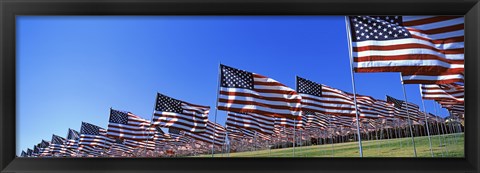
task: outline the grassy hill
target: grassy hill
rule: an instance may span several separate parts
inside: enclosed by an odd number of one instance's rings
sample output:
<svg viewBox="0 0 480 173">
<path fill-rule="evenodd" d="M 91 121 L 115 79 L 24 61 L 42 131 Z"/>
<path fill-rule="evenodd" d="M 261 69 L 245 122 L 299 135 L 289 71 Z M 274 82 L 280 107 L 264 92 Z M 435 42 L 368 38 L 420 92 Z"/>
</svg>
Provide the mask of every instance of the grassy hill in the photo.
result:
<svg viewBox="0 0 480 173">
<path fill-rule="evenodd" d="M 295 156 L 293 154 L 293 148 L 273 149 L 266 149 L 259 151 L 254 151 L 224 154 L 215 154 L 215 157 L 293 157 L 359 157 L 358 142 L 348 142 L 346 143 L 332 144 L 297 147 L 295 149 Z M 398 139 L 391 139 L 367 141 L 362 141 L 364 157 L 413 157 L 413 148 L 411 138 L 402 138 Z M 464 133 L 458 133 L 442 136 L 440 135 L 431 137 L 432 141 L 432 148 L 434 153 L 434 157 L 464 157 Z M 415 141 L 417 154 L 418 157 L 431 157 L 429 146 L 428 137 L 415 137 Z M 211 155 L 201 155 L 195 157 L 211 157 Z"/>
</svg>

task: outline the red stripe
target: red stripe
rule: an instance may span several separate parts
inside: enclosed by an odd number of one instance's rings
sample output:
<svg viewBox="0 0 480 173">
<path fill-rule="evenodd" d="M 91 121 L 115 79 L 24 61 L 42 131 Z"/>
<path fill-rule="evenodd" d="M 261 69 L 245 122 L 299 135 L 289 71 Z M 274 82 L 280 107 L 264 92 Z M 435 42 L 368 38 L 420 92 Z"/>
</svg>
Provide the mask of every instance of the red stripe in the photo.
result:
<svg viewBox="0 0 480 173">
<path fill-rule="evenodd" d="M 449 68 L 444 71 L 440 72 L 441 73 L 434 71 L 430 71 L 424 72 L 420 71 L 414 72 L 402 72 L 403 77 L 404 76 L 417 75 L 434 76 L 448 75 L 461 74 L 463 77 L 464 69 L 465 68 Z"/>
<path fill-rule="evenodd" d="M 437 16 L 435 17 L 428 18 L 422 19 L 409 21 L 405 21 L 403 22 L 403 26 L 413 26 L 427 24 L 443 21 L 459 18 L 464 17 L 462 16 Z"/>
<path fill-rule="evenodd" d="M 457 82 L 464 82 L 464 80 L 462 79 L 451 79 L 447 80 L 404 80 L 404 84 L 445 84 Z"/>
</svg>

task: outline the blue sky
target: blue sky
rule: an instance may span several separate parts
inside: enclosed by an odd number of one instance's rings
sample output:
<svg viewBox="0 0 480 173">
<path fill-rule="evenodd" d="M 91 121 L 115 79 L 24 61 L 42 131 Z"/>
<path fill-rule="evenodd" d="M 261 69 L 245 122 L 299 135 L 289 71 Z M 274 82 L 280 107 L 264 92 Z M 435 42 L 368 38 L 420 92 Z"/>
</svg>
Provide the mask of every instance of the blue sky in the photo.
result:
<svg viewBox="0 0 480 173">
<path fill-rule="evenodd" d="M 79 131 L 82 120 L 107 128 L 110 107 L 128 111 L 150 120 L 152 116 L 156 91 L 175 98 L 197 104 L 208 105 L 213 107 L 208 119 L 214 120 L 214 109 L 216 101 L 218 70 L 219 63 L 267 76 L 294 88 L 296 75 L 352 93 L 351 77 L 344 17 L 339 16 L 137 16 L 69 16 L 17 16 L 17 153 L 32 147 L 43 139 L 50 140 L 53 133 L 65 137 L 69 127 Z M 384 99 L 386 94 L 404 100 L 399 73 L 356 73 L 355 77 L 357 93 Z M 408 100 L 421 106 L 421 102 L 418 85 L 406 85 Z M 223 125 L 227 117 L 224 111 L 218 111 L 217 121 Z M 427 111 L 433 112 L 433 102 L 426 101 Z M 446 116 L 448 111 L 442 110 L 441 115 Z"/>
</svg>

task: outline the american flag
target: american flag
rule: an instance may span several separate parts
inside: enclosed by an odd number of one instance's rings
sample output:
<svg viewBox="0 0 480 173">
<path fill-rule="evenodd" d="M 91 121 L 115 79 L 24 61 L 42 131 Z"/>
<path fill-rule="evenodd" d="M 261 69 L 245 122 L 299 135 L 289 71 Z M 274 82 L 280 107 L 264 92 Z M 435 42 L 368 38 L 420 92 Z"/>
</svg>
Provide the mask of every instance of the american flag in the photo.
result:
<svg viewBox="0 0 480 173">
<path fill-rule="evenodd" d="M 347 116 L 355 116 L 355 107 L 354 103 L 353 98 L 350 94 L 345 92 L 338 89 L 332 88 L 328 86 L 319 84 L 309 80 L 297 76 L 297 85 L 296 83 L 297 92 L 301 95 L 302 99 L 301 101 L 303 110 L 308 111 L 317 112 L 325 114 L 331 114 Z"/>
<path fill-rule="evenodd" d="M 185 136 L 185 132 L 180 130 L 180 129 L 173 128 L 169 128 L 169 135 L 171 140 L 172 138 L 171 142 L 174 142 L 179 145 L 184 145 L 182 144 L 190 142 L 191 138 L 187 136 Z"/>
<path fill-rule="evenodd" d="M 303 115 L 295 119 L 285 118 L 281 118 L 275 117 L 274 125 L 284 126 L 288 128 L 292 128 L 294 127 L 297 129 L 301 129 L 305 128 L 307 121 L 305 115 Z"/>
<path fill-rule="evenodd" d="M 422 93 L 422 98 L 427 100 L 446 101 L 452 101 L 460 103 L 458 104 L 464 103 L 464 86 L 458 84 L 453 83 L 449 84 L 424 84 L 420 85 L 421 95 Z"/>
<path fill-rule="evenodd" d="M 96 156 L 98 156 L 104 149 L 108 149 L 115 140 L 107 137 L 107 130 L 98 126 L 89 123 L 83 122 L 82 123 L 80 132 L 79 145 L 79 150 L 86 153 Z"/>
<path fill-rule="evenodd" d="M 57 153 L 62 154 L 62 155 L 67 154 L 67 150 L 65 144 L 67 140 L 64 138 L 60 136 L 53 134 L 52 137 L 51 141 L 51 145 L 49 146 L 52 153 L 53 154 Z M 68 154 L 70 154 L 69 152 Z"/>
<path fill-rule="evenodd" d="M 455 115 L 459 115 L 464 114 L 464 105 L 463 103 L 459 103 L 455 101 L 438 101 L 438 103 L 443 107 L 441 108 L 445 108 Z"/>
<path fill-rule="evenodd" d="M 26 155 L 29 157 L 34 156 L 33 153 L 32 149 L 28 148 L 27 151 Z"/>
<path fill-rule="evenodd" d="M 327 117 L 323 114 L 309 111 L 303 111 L 305 116 L 307 117 L 307 126 L 306 124 L 307 129 L 326 129 L 328 126 L 328 121 Z"/>
<path fill-rule="evenodd" d="M 421 113 L 419 109 L 419 106 L 413 103 L 406 103 L 405 101 L 397 99 L 387 95 L 387 103 L 389 103 L 393 104 L 394 110 L 394 115 L 399 117 L 402 118 L 408 118 L 408 116 L 409 115 L 411 119 L 416 121 L 421 118 Z M 408 115 L 407 114 L 407 109 L 408 111 Z"/>
<path fill-rule="evenodd" d="M 109 151 L 105 152 L 111 157 L 124 157 L 129 155 L 132 154 L 132 153 L 134 149 L 133 147 L 130 147 L 124 144 L 123 140 L 119 139 L 117 139 L 112 145 L 109 150 Z"/>
<path fill-rule="evenodd" d="M 110 109 L 110 115 L 107 133 L 108 136 L 121 139 L 137 140 L 139 141 L 153 139 L 156 130 L 150 122 L 150 121 L 142 118 L 130 112 L 116 110 L 114 109 Z"/>
<path fill-rule="evenodd" d="M 369 96 L 367 96 L 357 95 L 357 104 L 359 111 L 360 117 L 377 118 L 391 116 L 393 116 L 393 112 L 394 110 L 392 105 L 383 100 L 376 99 Z"/>
<path fill-rule="evenodd" d="M 350 16 L 349 21 L 351 37 L 354 70 L 357 72 L 402 72 L 404 83 L 447 83 L 463 81 L 464 63 L 464 17 L 460 16 Z"/>
<path fill-rule="evenodd" d="M 125 145 L 133 148 L 137 148 L 149 150 L 155 150 L 155 148 L 156 142 L 153 140 L 149 140 L 141 141 L 125 139 L 124 142 Z"/>
<path fill-rule="evenodd" d="M 172 127 L 191 132 L 201 132 L 205 131 L 208 119 L 208 115 L 210 108 L 209 106 L 205 106 L 193 104 L 183 101 L 172 98 L 159 93 L 157 93 L 156 105 L 155 107 L 154 116 L 152 121 L 154 125 L 158 125 L 162 127 Z"/>
<path fill-rule="evenodd" d="M 356 120 L 355 119 L 354 117 L 338 116 L 334 115 L 332 116 L 330 116 L 330 123 L 337 126 L 341 127 L 345 127 L 350 128 L 355 124 L 352 123 Z M 356 124 L 355 125 L 356 127 Z"/>
<path fill-rule="evenodd" d="M 168 146 L 178 147 L 183 146 L 193 141 L 193 139 L 187 136 L 185 136 L 185 132 L 181 130 L 172 127 L 168 129 L 170 133 L 165 133 L 158 127 L 157 126 L 158 134 L 157 132 L 154 139 L 156 147 L 157 148 L 162 150 L 164 149 Z"/>
<path fill-rule="evenodd" d="M 275 121 L 273 117 L 263 116 L 258 114 L 250 113 L 241 114 L 239 113 L 228 112 L 227 115 L 226 126 L 237 127 L 241 129 L 247 129 L 256 131 L 260 133 L 269 134 L 273 134 L 274 122 Z"/>
<path fill-rule="evenodd" d="M 225 143 L 226 130 L 225 127 L 221 126 L 220 124 L 208 121 L 207 122 L 206 132 L 193 133 L 191 132 L 185 132 L 185 135 L 189 136 L 196 140 L 205 142 L 210 144 L 214 141 L 214 145 L 221 146 Z"/>
<path fill-rule="evenodd" d="M 255 138 L 256 136 L 257 140 L 261 139 L 262 140 L 271 140 L 271 136 L 267 134 L 259 133 L 255 131 L 253 131 L 249 129 L 240 129 L 241 133 L 242 132 L 244 139 L 245 137 L 248 138 Z"/>
<path fill-rule="evenodd" d="M 80 136 L 80 133 L 77 131 L 69 128 L 67 136 L 67 140 L 65 144 L 67 150 L 68 148 L 72 154 L 70 155 L 75 155 L 76 150 L 78 150 L 78 144 Z"/>
<path fill-rule="evenodd" d="M 39 156 L 43 157 L 47 157 L 51 156 L 51 151 L 49 145 L 50 147 L 50 142 L 43 140 L 37 145 L 39 148 Z"/>
<path fill-rule="evenodd" d="M 40 150 L 37 145 L 35 145 L 33 146 L 33 150 L 31 154 L 31 155 L 28 156 L 35 156 L 35 157 L 39 156 L 40 152 Z"/>
<path fill-rule="evenodd" d="M 233 126 L 231 126 L 227 124 L 226 127 L 228 138 L 230 138 L 230 140 L 235 139 L 239 139 L 243 138 L 243 134 L 240 128 Z"/>
<path fill-rule="evenodd" d="M 301 96 L 299 95 L 292 89 L 279 82 L 267 77 L 257 74 L 223 65 L 220 65 L 221 72 L 220 77 L 220 90 L 218 104 L 218 109 L 221 110 L 240 113 L 254 113 L 271 117 L 288 118 L 292 119 L 298 116 L 301 116 Z"/>
</svg>

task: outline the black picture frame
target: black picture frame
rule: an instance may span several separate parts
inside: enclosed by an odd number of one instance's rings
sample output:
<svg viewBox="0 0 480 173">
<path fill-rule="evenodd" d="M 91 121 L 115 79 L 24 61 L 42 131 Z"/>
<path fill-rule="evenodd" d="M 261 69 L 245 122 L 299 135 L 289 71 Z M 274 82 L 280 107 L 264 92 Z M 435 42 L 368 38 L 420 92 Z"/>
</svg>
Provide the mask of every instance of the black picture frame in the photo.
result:
<svg viewBox="0 0 480 173">
<path fill-rule="evenodd" d="M 202 1 L 192 0 L 76 0 L 0 0 L 1 53 L 0 88 L 0 168 L 1 172 L 183 172 L 479 172 L 479 120 L 478 116 L 479 92 L 479 65 L 480 52 L 479 47 L 480 33 L 480 3 L 476 0 L 321 0 L 206 0 Z M 307 158 L 157 158 L 42 158 L 19 158 L 15 156 L 15 139 L 16 91 L 16 61 L 15 18 L 19 15 L 376 15 L 465 15 L 465 43 L 466 89 L 465 98 L 466 102 L 465 131 L 465 158 Z"/>
</svg>

